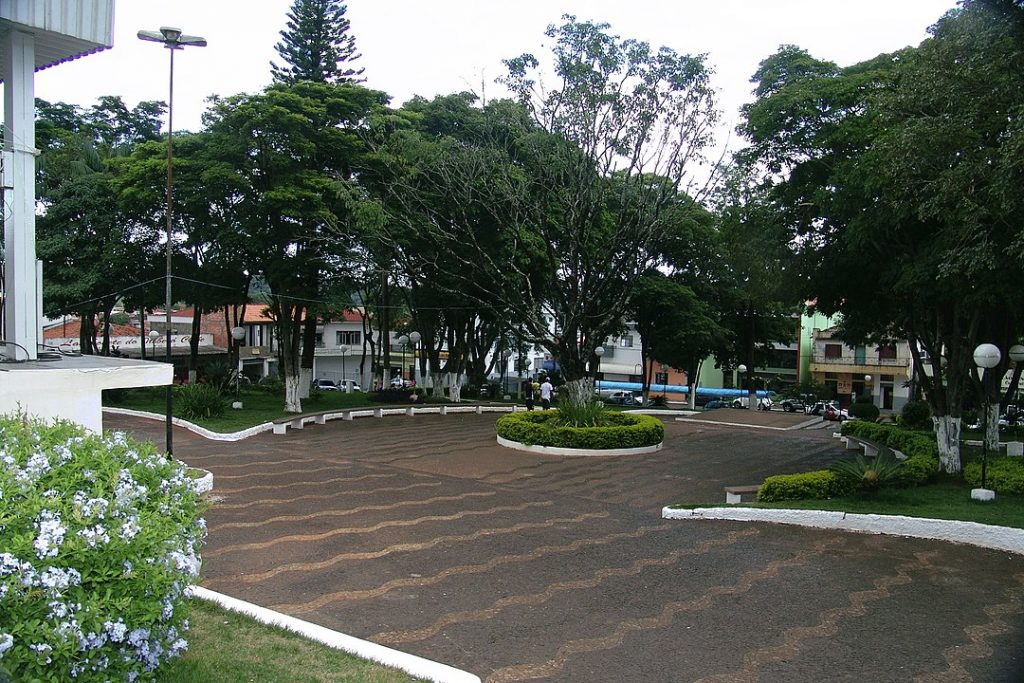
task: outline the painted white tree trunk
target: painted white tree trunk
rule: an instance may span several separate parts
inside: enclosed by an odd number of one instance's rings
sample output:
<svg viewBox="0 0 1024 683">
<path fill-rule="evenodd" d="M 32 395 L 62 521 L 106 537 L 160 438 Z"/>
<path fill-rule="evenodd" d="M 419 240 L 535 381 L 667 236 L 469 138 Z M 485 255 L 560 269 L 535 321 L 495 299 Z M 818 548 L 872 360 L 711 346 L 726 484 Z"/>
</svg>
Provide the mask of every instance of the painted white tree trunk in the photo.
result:
<svg viewBox="0 0 1024 683">
<path fill-rule="evenodd" d="M 444 389 L 442 380 L 442 376 L 440 372 L 431 371 L 430 375 L 431 379 L 431 395 L 436 398 L 444 398 Z"/>
<path fill-rule="evenodd" d="M 312 368 L 301 368 L 298 380 L 298 395 L 300 399 L 308 399 L 310 395 L 310 391 L 312 382 Z"/>
<path fill-rule="evenodd" d="M 1000 409 L 1000 405 L 998 402 L 989 404 L 987 412 L 987 422 L 984 428 L 986 446 L 990 453 L 997 453 L 999 449 L 1000 436 L 999 435 L 998 422 Z"/>
<path fill-rule="evenodd" d="M 285 412 L 296 413 L 302 413 L 301 400 L 299 394 L 299 378 L 295 376 L 285 376 Z"/>
<path fill-rule="evenodd" d="M 188 384 L 195 384 L 197 381 L 197 371 L 193 369 L 188 369 Z"/>
<path fill-rule="evenodd" d="M 933 417 L 933 421 L 942 469 L 946 472 L 952 474 L 959 473 L 961 469 L 960 444 L 961 418 L 945 415 Z"/>
<path fill-rule="evenodd" d="M 454 373 L 448 373 L 449 385 L 449 400 L 452 402 L 457 403 L 461 402 L 461 386 L 458 375 Z"/>
<path fill-rule="evenodd" d="M 564 400 L 571 405 L 576 406 L 583 406 L 595 400 L 593 379 L 586 377 L 566 383 L 563 388 L 564 394 Z"/>
</svg>

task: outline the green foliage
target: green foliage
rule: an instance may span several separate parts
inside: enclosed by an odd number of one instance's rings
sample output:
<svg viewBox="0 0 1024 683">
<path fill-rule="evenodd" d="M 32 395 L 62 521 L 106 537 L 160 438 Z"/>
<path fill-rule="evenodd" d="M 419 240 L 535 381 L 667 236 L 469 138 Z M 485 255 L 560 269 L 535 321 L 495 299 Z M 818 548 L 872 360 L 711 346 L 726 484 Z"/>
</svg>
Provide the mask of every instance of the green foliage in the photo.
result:
<svg viewBox="0 0 1024 683">
<path fill-rule="evenodd" d="M 903 407 L 900 414 L 900 425 L 910 429 L 923 429 L 931 426 L 931 411 L 926 401 L 913 400 L 907 402 Z"/>
<path fill-rule="evenodd" d="M 178 408 L 178 413 L 186 419 L 207 419 L 222 415 L 225 409 L 225 400 L 221 392 L 217 387 L 207 384 L 188 384 L 175 387 L 175 403 Z"/>
<path fill-rule="evenodd" d="M 651 407 L 667 407 L 667 399 L 666 395 L 662 394 L 650 396 L 649 405 Z"/>
<path fill-rule="evenodd" d="M 986 484 L 991 490 L 1001 493 L 1024 494 L 1024 462 L 1021 458 L 997 457 L 988 459 L 986 467 Z M 981 461 L 973 461 L 966 464 L 963 471 L 964 480 L 971 486 L 978 487 L 981 483 Z"/>
<path fill-rule="evenodd" d="M 0 422 L 0 521 L 0 662 L 17 681 L 70 681 L 151 680 L 155 668 L 184 651 L 187 609 L 183 591 L 199 577 L 198 553 L 206 525 L 199 517 L 200 501 L 184 466 L 157 453 L 151 444 L 136 442 L 120 433 L 100 437 L 65 422 L 50 426 L 15 417 L 1 417 Z"/>
<path fill-rule="evenodd" d="M 503 416 L 497 420 L 495 427 L 499 436 L 519 443 L 552 447 L 595 449 L 633 448 L 656 445 L 664 441 L 664 426 L 661 421 L 651 416 L 610 411 L 605 416 L 605 425 L 598 427 L 573 427 L 562 424 L 559 410 L 518 412 Z"/>
<path fill-rule="evenodd" d="M 257 389 L 265 393 L 272 395 L 283 395 L 285 387 L 283 382 L 279 376 L 275 375 L 269 375 L 260 379 L 256 385 Z"/>
<path fill-rule="evenodd" d="M 597 427 L 606 423 L 605 418 L 608 414 L 602 401 L 592 401 L 577 405 L 567 401 L 560 401 L 557 413 L 560 423 L 566 426 L 579 427 Z"/>
<path fill-rule="evenodd" d="M 775 475 L 767 478 L 758 490 L 757 497 L 758 502 L 775 502 L 788 500 L 811 499 L 824 499 L 844 495 L 849 492 L 849 486 L 837 473 L 827 470 L 820 470 L 810 472 L 794 474 Z"/>
<path fill-rule="evenodd" d="M 899 463 L 900 474 L 893 480 L 894 484 L 901 486 L 911 486 L 925 483 L 939 472 L 938 448 L 934 438 L 924 434 L 910 431 L 894 425 L 873 423 L 860 420 L 852 420 L 844 423 L 841 428 L 842 435 L 860 437 L 879 445 L 901 452 L 908 457 Z"/>
<path fill-rule="evenodd" d="M 213 387 L 222 394 L 228 392 L 233 386 L 232 381 L 236 371 L 229 363 L 222 361 L 214 361 L 206 364 L 203 368 L 202 375 L 205 383 Z"/>
<path fill-rule="evenodd" d="M 403 388 L 391 387 L 370 394 L 369 397 L 371 401 L 383 403 L 407 403 L 416 402 L 420 399 L 414 388 Z"/>
<path fill-rule="evenodd" d="M 895 483 L 902 475 L 900 463 L 896 460 L 890 448 L 882 447 L 874 458 L 869 460 L 859 453 L 853 461 L 841 460 L 834 463 L 830 466 L 830 470 L 840 477 L 845 487 L 861 493 L 875 493 L 881 487 Z"/>
<path fill-rule="evenodd" d="M 350 22 L 345 16 L 347 5 L 339 0 L 294 0 L 289 12 L 287 29 L 280 32 L 282 41 L 275 45 L 275 49 L 288 66 L 281 67 L 271 62 L 271 71 L 275 81 L 292 84 L 303 80 L 317 82 L 342 83 L 355 83 L 364 80 L 359 77 L 365 70 L 348 68 L 347 63 L 358 59 L 361 55 L 356 52 L 354 36 L 349 34 Z"/>
<path fill-rule="evenodd" d="M 873 421 L 879 417 L 880 411 L 878 407 L 872 403 L 864 402 L 858 400 L 850 406 L 849 410 L 851 417 L 863 420 Z"/>
</svg>

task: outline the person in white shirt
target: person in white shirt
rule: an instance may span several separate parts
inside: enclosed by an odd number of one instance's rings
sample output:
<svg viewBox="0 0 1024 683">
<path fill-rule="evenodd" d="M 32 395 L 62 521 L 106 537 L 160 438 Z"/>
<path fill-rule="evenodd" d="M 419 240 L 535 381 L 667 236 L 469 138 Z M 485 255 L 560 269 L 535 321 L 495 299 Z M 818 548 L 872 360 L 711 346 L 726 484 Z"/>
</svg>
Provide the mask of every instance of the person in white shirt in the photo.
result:
<svg viewBox="0 0 1024 683">
<path fill-rule="evenodd" d="M 542 407 L 545 410 L 550 409 L 553 387 L 546 377 L 540 387 L 540 391 Z"/>
</svg>

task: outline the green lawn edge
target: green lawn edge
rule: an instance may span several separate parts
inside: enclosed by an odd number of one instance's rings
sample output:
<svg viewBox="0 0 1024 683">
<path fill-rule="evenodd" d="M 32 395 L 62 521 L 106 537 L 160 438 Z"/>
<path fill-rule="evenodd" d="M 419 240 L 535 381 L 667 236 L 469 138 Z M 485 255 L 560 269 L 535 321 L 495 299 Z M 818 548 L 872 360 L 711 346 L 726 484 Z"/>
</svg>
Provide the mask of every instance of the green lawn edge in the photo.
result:
<svg viewBox="0 0 1024 683">
<path fill-rule="evenodd" d="M 220 683 L 333 683 L 341 681 L 352 683 L 404 683 L 421 681 L 402 671 L 383 666 L 311 640 L 283 627 L 266 625 L 246 615 L 233 612 L 207 600 L 193 597 L 190 601 L 190 629 L 187 635 L 189 648 L 183 656 L 162 666 L 155 679 L 160 683 L 194 683 L 198 681 L 216 681 Z"/>
<path fill-rule="evenodd" d="M 994 501 L 986 502 L 975 501 L 970 498 L 970 488 L 959 483 L 945 482 L 906 489 L 885 489 L 872 496 L 856 496 L 819 500 L 794 500 L 775 503 L 744 503 L 728 506 L 724 502 L 699 504 L 677 504 L 669 506 L 670 509 L 692 509 L 704 507 L 749 507 L 767 509 L 789 509 L 835 511 L 856 514 L 901 515 L 910 517 L 973 522 L 990 525 L 1024 529 L 1024 496 L 1004 493 L 998 493 Z"/>
</svg>

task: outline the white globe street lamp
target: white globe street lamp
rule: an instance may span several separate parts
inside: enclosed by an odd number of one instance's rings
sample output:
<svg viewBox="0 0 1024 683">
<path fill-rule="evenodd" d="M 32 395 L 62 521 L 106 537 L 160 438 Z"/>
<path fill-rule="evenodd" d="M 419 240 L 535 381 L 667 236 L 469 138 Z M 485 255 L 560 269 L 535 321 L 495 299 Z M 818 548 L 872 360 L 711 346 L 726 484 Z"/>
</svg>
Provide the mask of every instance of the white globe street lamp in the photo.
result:
<svg viewBox="0 0 1024 683">
<path fill-rule="evenodd" d="M 233 346 L 235 354 L 235 380 L 236 394 L 235 401 L 232 407 L 236 409 L 241 409 L 242 407 L 239 396 L 242 371 L 240 356 L 240 343 L 245 338 L 246 332 L 245 328 L 241 326 L 237 326 L 231 329 L 231 334 L 234 341 Z"/>
<path fill-rule="evenodd" d="M 412 378 L 414 383 L 417 387 L 419 386 L 418 377 L 419 370 L 418 353 L 418 345 L 422 337 L 418 331 L 414 331 L 409 334 L 409 338 L 412 343 L 414 348 L 413 359 L 413 376 Z"/>
<path fill-rule="evenodd" d="M 983 390 L 982 461 L 981 485 L 979 489 L 973 489 L 971 493 L 972 499 L 988 501 L 994 499 L 995 495 L 994 491 L 988 490 L 986 486 L 988 439 L 987 441 L 989 403 L 988 398 Z M 979 369 L 983 382 L 985 377 L 985 371 L 996 367 L 1001 360 L 1001 353 L 998 347 L 990 343 L 984 343 L 977 346 L 973 354 L 974 362 Z"/>
<path fill-rule="evenodd" d="M 342 357 L 343 373 L 342 381 L 344 385 L 344 389 L 345 393 L 351 393 L 351 385 L 348 380 L 345 364 L 345 358 L 350 349 L 348 345 L 343 344 L 338 347 L 338 349 Z"/>
<path fill-rule="evenodd" d="M 745 376 L 748 369 L 746 365 L 741 363 L 737 368 L 738 378 L 740 385 L 741 390 L 746 387 L 747 382 L 745 380 Z M 749 405 L 749 397 L 747 409 L 752 408 Z"/>
<path fill-rule="evenodd" d="M 594 350 L 594 354 L 597 358 L 596 365 L 594 373 L 595 387 L 596 388 L 597 381 L 597 376 L 600 371 L 600 365 L 602 356 L 604 355 L 606 351 L 604 347 L 599 345 Z"/>
</svg>

